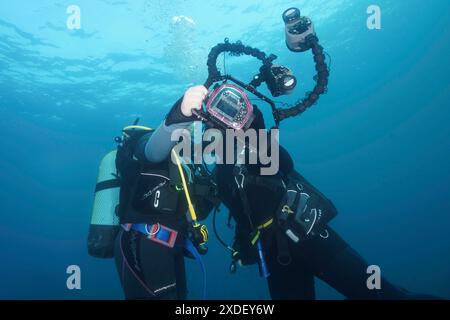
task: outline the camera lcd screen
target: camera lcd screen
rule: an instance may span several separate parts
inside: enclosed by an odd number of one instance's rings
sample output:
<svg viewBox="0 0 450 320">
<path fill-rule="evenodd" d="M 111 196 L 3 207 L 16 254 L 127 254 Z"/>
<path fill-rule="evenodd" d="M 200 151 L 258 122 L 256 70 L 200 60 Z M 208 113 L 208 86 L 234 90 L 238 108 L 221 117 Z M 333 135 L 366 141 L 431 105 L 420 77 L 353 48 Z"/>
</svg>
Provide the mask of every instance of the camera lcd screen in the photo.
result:
<svg viewBox="0 0 450 320">
<path fill-rule="evenodd" d="M 238 109 L 236 109 L 235 105 L 234 105 L 229 101 L 227 99 L 223 99 L 217 104 L 217 108 L 227 115 L 228 116 L 232 118 L 234 118 L 237 113 L 238 113 Z"/>
</svg>

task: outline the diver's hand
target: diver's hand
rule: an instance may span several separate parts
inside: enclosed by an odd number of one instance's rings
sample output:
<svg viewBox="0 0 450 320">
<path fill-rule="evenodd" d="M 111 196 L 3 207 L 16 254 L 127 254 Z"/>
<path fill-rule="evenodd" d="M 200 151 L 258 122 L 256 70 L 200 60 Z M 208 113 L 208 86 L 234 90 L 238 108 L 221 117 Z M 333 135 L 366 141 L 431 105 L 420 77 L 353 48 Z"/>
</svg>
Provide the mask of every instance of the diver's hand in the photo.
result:
<svg viewBox="0 0 450 320">
<path fill-rule="evenodd" d="M 208 93 L 208 90 L 204 86 L 200 85 L 196 86 L 190 88 L 185 92 L 181 106 L 181 111 L 184 116 L 188 117 L 192 117 L 192 110 L 199 110 L 202 108 L 202 104 Z"/>
</svg>

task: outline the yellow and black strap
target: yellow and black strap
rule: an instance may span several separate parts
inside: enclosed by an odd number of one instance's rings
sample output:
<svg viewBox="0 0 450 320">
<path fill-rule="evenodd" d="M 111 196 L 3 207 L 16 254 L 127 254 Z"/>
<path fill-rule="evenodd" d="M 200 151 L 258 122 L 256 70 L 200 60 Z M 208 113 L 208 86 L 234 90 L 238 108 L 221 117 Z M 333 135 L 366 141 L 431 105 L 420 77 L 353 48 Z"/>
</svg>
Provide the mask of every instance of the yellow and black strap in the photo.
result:
<svg viewBox="0 0 450 320">
<path fill-rule="evenodd" d="M 209 234 L 208 230 L 206 226 L 198 223 L 196 211 L 191 199 L 186 179 L 180 158 L 179 158 L 174 149 L 172 149 L 172 154 L 178 168 L 182 184 L 182 188 L 184 192 L 188 207 L 188 209 L 192 223 L 195 234 L 196 232 L 195 238 L 200 237 L 199 244 L 202 245 L 206 243 L 209 239 Z"/>
</svg>

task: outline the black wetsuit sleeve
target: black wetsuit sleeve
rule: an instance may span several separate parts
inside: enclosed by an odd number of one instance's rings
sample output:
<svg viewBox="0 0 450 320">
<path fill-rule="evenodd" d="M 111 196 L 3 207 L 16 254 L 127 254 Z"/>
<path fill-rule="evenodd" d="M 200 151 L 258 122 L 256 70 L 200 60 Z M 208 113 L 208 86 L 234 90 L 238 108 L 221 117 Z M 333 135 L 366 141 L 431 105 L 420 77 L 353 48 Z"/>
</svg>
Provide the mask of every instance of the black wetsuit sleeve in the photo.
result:
<svg viewBox="0 0 450 320">
<path fill-rule="evenodd" d="M 180 98 L 173 106 L 169 112 L 165 120 L 165 125 L 170 126 L 174 124 L 189 123 L 194 122 L 197 118 L 194 116 L 188 117 L 184 115 L 181 111 L 181 106 L 183 98 Z"/>
</svg>

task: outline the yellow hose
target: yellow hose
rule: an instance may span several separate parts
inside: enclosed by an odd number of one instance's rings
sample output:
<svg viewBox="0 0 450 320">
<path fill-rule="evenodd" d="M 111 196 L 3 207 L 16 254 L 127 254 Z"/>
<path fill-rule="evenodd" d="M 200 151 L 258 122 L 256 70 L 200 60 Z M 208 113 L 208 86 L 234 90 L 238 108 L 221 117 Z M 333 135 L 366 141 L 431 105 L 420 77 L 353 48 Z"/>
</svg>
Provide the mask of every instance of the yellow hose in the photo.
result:
<svg viewBox="0 0 450 320">
<path fill-rule="evenodd" d="M 197 222 L 197 217 L 194 206 L 193 206 L 187 185 L 186 180 L 182 166 L 179 158 L 175 151 L 172 148 L 172 153 L 176 161 L 177 166 L 179 171 L 182 182 L 183 188 L 187 202 L 188 206 L 188 209 L 191 216 L 191 218 L 195 227 L 198 223 Z"/>
</svg>

